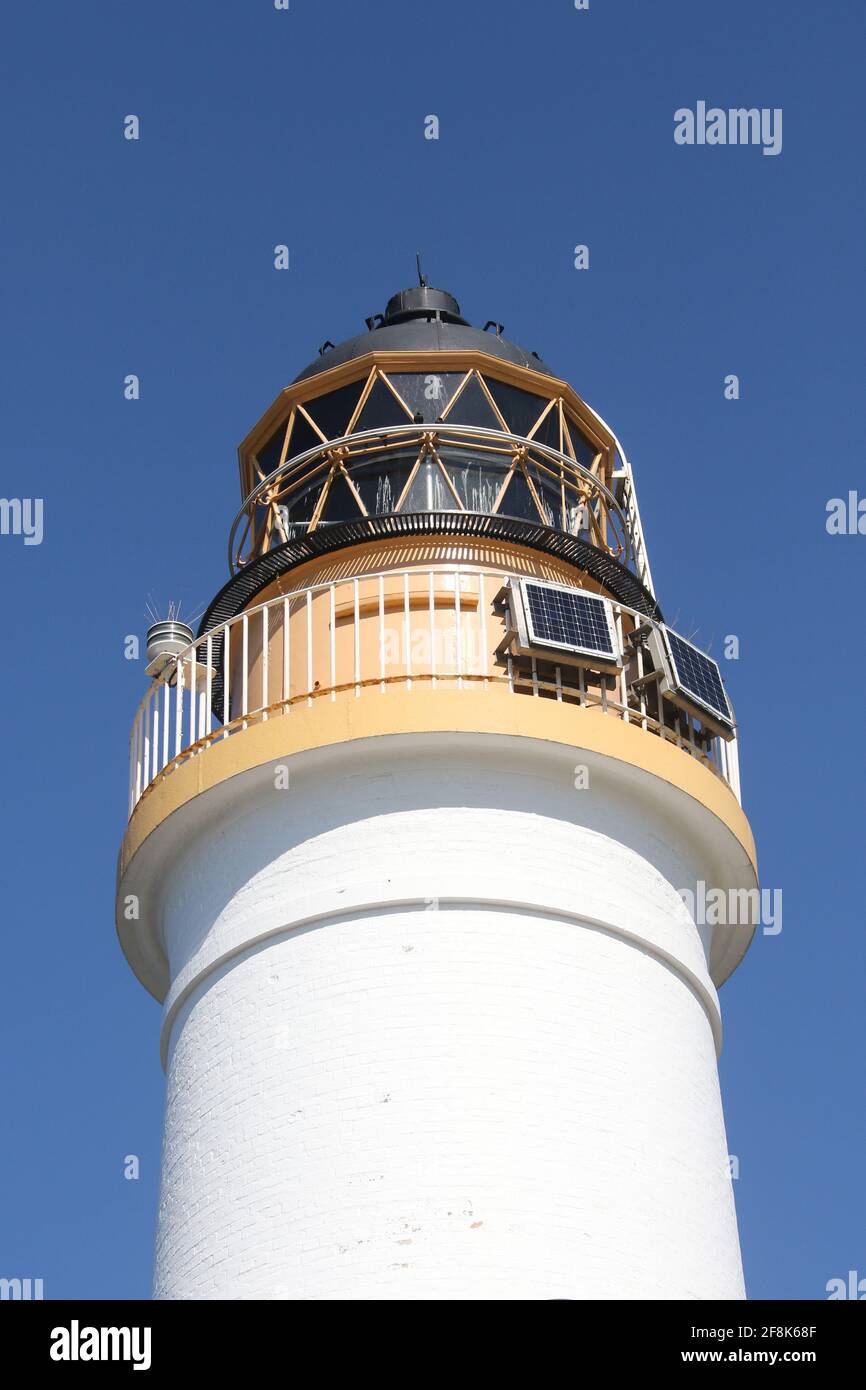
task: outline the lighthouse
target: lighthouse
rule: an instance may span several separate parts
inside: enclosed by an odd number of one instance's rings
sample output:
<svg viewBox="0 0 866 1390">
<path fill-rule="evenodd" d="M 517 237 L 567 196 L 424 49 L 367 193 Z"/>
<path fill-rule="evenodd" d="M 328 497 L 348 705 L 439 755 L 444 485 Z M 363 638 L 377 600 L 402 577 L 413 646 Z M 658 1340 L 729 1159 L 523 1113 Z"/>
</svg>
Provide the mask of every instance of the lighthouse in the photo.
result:
<svg viewBox="0 0 866 1390">
<path fill-rule="evenodd" d="M 718 989 L 744 956 L 755 927 L 747 912 L 705 922 L 708 891 L 745 902 L 757 887 L 754 841 L 740 801 L 736 716 L 717 661 L 667 622 L 653 584 L 630 463 L 612 428 L 542 360 L 509 340 L 498 322 L 472 327 L 453 296 L 423 283 L 392 297 L 360 334 L 321 352 L 272 403 L 239 447 L 240 509 L 228 522 L 228 575 L 194 632 L 171 620 L 150 631 L 147 686 L 132 726 L 127 824 L 119 857 L 116 924 L 130 968 L 162 1007 L 160 1049 L 167 1082 L 154 1284 L 157 1299 L 736 1299 L 745 1296 L 717 1066 L 722 1034 Z"/>
</svg>

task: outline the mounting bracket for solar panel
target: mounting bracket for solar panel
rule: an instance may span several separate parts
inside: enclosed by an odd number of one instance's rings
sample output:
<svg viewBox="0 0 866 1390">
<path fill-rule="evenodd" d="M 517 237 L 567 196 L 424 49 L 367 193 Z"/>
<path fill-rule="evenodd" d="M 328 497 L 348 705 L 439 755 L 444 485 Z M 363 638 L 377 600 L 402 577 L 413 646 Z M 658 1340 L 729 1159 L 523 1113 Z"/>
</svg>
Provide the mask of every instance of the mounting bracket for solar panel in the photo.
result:
<svg viewBox="0 0 866 1390">
<path fill-rule="evenodd" d="M 664 679 L 664 675 L 661 671 L 653 670 L 641 676 L 637 676 L 629 680 L 628 685 L 630 690 L 640 691 L 644 687 L 660 682 Z"/>
<path fill-rule="evenodd" d="M 636 625 L 634 629 L 626 636 L 626 640 L 636 647 L 647 640 L 653 631 L 653 624 L 645 620 Z"/>
<path fill-rule="evenodd" d="M 698 719 L 703 726 L 717 736 L 727 741 L 735 739 L 735 726 L 732 715 L 731 723 L 726 723 L 719 718 L 705 705 L 690 697 L 676 679 L 667 645 L 661 628 L 653 626 L 648 639 L 648 645 L 656 671 L 652 674 L 659 677 L 659 692 L 667 700 L 686 714 Z"/>
</svg>

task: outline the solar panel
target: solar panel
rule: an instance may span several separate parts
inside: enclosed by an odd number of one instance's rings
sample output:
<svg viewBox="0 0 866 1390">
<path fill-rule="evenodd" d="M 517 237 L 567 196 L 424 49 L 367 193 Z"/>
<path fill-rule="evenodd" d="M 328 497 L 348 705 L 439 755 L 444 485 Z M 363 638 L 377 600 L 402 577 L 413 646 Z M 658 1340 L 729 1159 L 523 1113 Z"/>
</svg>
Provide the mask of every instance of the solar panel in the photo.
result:
<svg viewBox="0 0 866 1390">
<path fill-rule="evenodd" d="M 733 727 L 733 716 L 722 681 L 718 663 L 669 628 L 665 627 L 664 632 L 671 664 L 671 673 L 677 686 L 686 697 L 709 712 L 728 726 Z"/>
<path fill-rule="evenodd" d="M 608 604 L 604 599 L 573 589 L 523 580 L 522 584 L 529 642 L 534 646 L 547 646 L 587 656 L 594 656 L 615 662 L 618 656 L 613 625 Z"/>
</svg>

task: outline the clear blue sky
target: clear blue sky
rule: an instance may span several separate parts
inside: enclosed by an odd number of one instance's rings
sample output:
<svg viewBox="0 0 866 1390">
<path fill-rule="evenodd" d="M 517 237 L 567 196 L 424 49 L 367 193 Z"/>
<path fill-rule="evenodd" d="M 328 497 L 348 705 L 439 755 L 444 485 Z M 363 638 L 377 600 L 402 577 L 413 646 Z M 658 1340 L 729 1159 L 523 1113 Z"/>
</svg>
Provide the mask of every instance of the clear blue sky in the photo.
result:
<svg viewBox="0 0 866 1390">
<path fill-rule="evenodd" d="M 235 445 L 325 338 L 345 338 L 412 278 L 418 246 L 432 283 L 453 291 L 474 323 L 494 318 L 574 385 L 618 431 L 634 465 L 657 587 L 668 617 L 718 654 L 725 633 L 740 636 L 742 657 L 725 671 L 741 724 L 743 785 L 766 886 L 784 891 L 783 933 L 761 938 L 722 995 L 726 1029 L 722 1079 L 749 1295 L 824 1298 L 827 1279 L 866 1268 L 863 1213 L 864 763 L 863 583 L 866 537 L 826 534 L 826 501 L 866 485 L 863 437 L 863 63 L 866 9 L 858 0 L 731 0 L 720 6 L 685 0 L 594 0 L 583 14 L 568 0 L 358 4 L 356 0 L 297 0 L 282 14 L 268 0 L 69 4 L 47 0 L 6 13 L 0 66 L 4 367 L 0 379 L 2 495 L 45 498 L 44 544 L 0 536 L 6 662 L 2 690 L 4 956 L 0 1275 L 44 1277 L 46 1297 L 148 1296 L 164 1089 L 157 1048 L 159 1010 L 125 966 L 112 926 L 115 858 L 125 819 L 127 732 L 144 682 L 143 664 L 123 660 L 124 635 L 144 631 L 147 594 L 202 605 L 224 581 L 226 532 L 238 503 Z M 697 104 L 783 108 L 783 151 L 675 146 L 673 111 Z M 123 401 L 123 376 L 140 374 L 141 401 Z M 123 1180 L 123 1155 L 140 1155 L 141 1181 Z M 289 244 L 291 271 L 273 270 L 274 244 Z M 139 143 L 121 138 L 127 113 L 141 117 Z M 574 244 L 589 244 L 590 271 L 573 270 Z M 741 400 L 723 399 L 725 374 L 741 377 Z M 423 140 L 425 115 L 439 115 L 440 141 Z"/>
</svg>

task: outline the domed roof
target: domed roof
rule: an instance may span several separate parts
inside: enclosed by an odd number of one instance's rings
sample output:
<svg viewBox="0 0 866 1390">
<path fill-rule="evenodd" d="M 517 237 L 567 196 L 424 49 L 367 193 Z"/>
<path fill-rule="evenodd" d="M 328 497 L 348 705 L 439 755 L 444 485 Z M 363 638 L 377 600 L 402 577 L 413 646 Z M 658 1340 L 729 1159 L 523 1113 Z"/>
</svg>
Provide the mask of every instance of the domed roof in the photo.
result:
<svg viewBox="0 0 866 1390">
<path fill-rule="evenodd" d="M 554 375 L 536 353 L 527 351 L 501 335 L 501 325 L 490 323 L 487 331 L 472 326 L 461 316 L 458 301 L 447 292 L 423 284 L 396 293 L 388 302 L 384 313 L 367 320 L 368 331 L 334 346 L 329 344 L 318 358 L 301 372 L 295 380 L 299 382 L 353 359 L 375 351 L 433 352 L 468 351 L 483 352 L 546 375 Z"/>
</svg>

